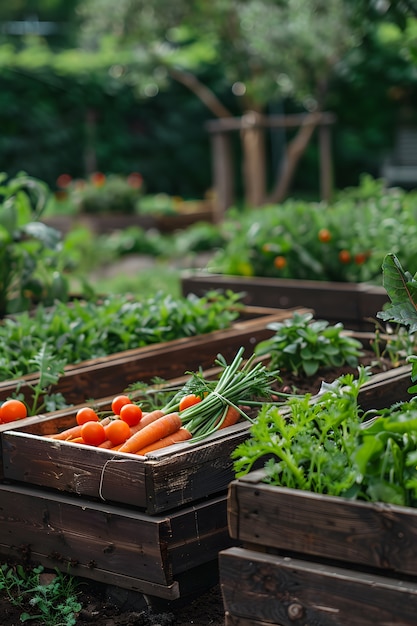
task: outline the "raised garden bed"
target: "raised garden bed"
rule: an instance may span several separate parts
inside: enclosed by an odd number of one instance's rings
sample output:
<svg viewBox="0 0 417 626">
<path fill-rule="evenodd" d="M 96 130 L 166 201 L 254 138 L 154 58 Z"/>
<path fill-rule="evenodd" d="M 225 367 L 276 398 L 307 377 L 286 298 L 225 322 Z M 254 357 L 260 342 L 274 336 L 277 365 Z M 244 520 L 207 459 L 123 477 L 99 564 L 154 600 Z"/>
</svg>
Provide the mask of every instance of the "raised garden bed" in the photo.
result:
<svg viewBox="0 0 417 626">
<path fill-rule="evenodd" d="M 212 367 L 219 352 L 229 361 L 241 346 L 250 354 L 255 343 L 271 336 L 273 332 L 266 327 L 269 323 L 282 320 L 291 316 L 292 310 L 280 310 L 264 307 L 248 306 L 242 310 L 238 320 L 233 323 L 230 328 L 211 332 L 193 337 L 188 337 L 116 353 L 105 357 L 87 360 L 77 364 L 66 366 L 64 374 L 52 388 L 50 393 L 62 393 L 68 404 L 79 404 L 88 400 L 102 398 L 115 393 L 119 393 L 131 384 L 139 381 L 150 382 L 156 377 L 168 380 L 182 375 L 186 370 L 193 371 L 201 367 L 205 369 Z M 17 380 L 8 380 L 0 382 L 0 401 L 7 399 L 17 388 L 28 400 L 32 392 L 30 386 L 37 383 L 39 377 L 35 374 L 21 377 Z"/>
<path fill-rule="evenodd" d="M 231 482 L 228 497 L 228 522 L 230 535 L 239 545 L 220 552 L 220 579 L 224 601 L 226 626 L 236 625 L 243 626 L 314 624 L 321 626 L 392 624 L 414 626 L 417 609 L 417 567 L 415 534 L 417 511 L 411 508 L 377 503 L 366 503 L 262 484 L 263 469 Z"/>
<path fill-rule="evenodd" d="M 389 300 L 385 288 L 362 283 L 341 283 L 333 282 L 233 276 L 228 275 L 212 274 L 202 271 L 187 271 L 182 274 L 181 281 L 181 287 L 183 295 L 187 295 L 191 293 L 201 296 L 212 290 L 229 290 L 243 294 L 243 300 L 246 304 L 284 309 L 291 307 L 303 306 L 314 310 L 316 318 L 324 319 L 332 323 L 342 322 L 346 328 L 362 331 L 375 329 L 375 321 L 377 312 L 381 310 Z"/>
<path fill-rule="evenodd" d="M 234 476 L 230 452 L 248 435 L 248 423 L 243 422 L 211 435 L 208 439 L 192 444 L 186 442 L 164 451 L 160 450 L 143 457 L 96 449 L 48 439 L 42 435 L 56 432 L 73 424 L 77 406 L 53 414 L 41 416 L 35 421 L 4 425 L 1 437 L 4 475 L 0 490 L 0 550 L 3 555 L 18 556 L 25 554 L 47 566 L 67 571 L 69 565 L 73 574 L 126 588 L 161 599 L 175 599 L 193 592 L 196 584 L 210 586 L 218 574 L 217 555 L 241 544 L 228 532 L 227 515 L 227 490 Z M 405 367 L 400 376 L 399 370 L 378 375 L 361 389 L 367 407 L 382 404 L 381 383 L 384 389 L 384 399 L 399 400 L 409 382 L 409 369 Z M 104 398 L 97 403 L 103 408 L 108 407 L 111 399 Z M 374 399 L 372 393 L 374 381 L 378 392 Z M 217 374 L 214 369 L 206 372 L 207 377 Z"/>
</svg>

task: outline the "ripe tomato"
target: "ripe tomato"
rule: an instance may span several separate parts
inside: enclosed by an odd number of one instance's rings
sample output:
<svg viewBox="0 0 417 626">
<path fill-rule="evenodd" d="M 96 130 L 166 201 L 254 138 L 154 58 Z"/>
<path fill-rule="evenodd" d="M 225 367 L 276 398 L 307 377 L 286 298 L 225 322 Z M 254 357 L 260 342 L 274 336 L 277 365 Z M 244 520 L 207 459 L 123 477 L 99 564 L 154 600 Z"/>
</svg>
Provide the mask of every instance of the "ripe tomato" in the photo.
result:
<svg viewBox="0 0 417 626">
<path fill-rule="evenodd" d="M 134 426 L 138 424 L 142 417 L 142 410 L 140 406 L 133 403 L 123 405 L 120 411 L 120 419 L 125 422 L 130 426 Z"/>
<path fill-rule="evenodd" d="M 365 263 L 367 259 L 367 257 L 366 253 L 358 253 L 354 256 L 354 260 L 357 265 L 361 265 Z"/>
<path fill-rule="evenodd" d="M 81 430 L 81 436 L 86 444 L 97 446 L 104 442 L 106 438 L 105 430 L 103 425 L 99 422 L 95 421 L 88 421 L 82 425 Z"/>
<path fill-rule="evenodd" d="M 183 397 L 182 397 L 179 403 L 179 411 L 182 411 L 202 401 L 200 397 L 195 395 L 196 394 L 189 394 Z"/>
<path fill-rule="evenodd" d="M 279 255 L 274 258 L 274 266 L 278 269 L 283 269 L 286 267 L 287 263 L 286 258 L 283 256 Z"/>
<path fill-rule="evenodd" d="M 7 423 L 27 417 L 27 408 L 25 404 L 19 400 L 15 399 L 11 399 L 5 401 L 0 408 L 0 422 Z"/>
<path fill-rule="evenodd" d="M 327 243 L 331 241 L 332 237 L 332 236 L 329 230 L 325 228 L 321 228 L 318 233 L 318 237 L 319 241 L 323 243 Z"/>
<path fill-rule="evenodd" d="M 97 414 L 92 408 L 88 407 L 83 407 L 77 411 L 76 416 L 76 421 L 78 425 L 82 425 L 87 422 L 90 421 L 99 421 L 99 418 Z"/>
<path fill-rule="evenodd" d="M 351 255 L 349 251 L 344 249 L 339 252 L 339 258 L 340 262 L 344 264 L 348 264 L 351 260 Z"/>
<path fill-rule="evenodd" d="M 120 415 L 120 411 L 123 406 L 127 404 L 131 404 L 132 402 L 130 398 L 126 395 L 120 395 L 113 398 L 111 406 L 112 410 L 115 415 Z"/>
<path fill-rule="evenodd" d="M 131 434 L 130 427 L 126 422 L 121 419 L 116 419 L 111 421 L 108 425 L 104 427 L 105 432 L 107 439 L 109 439 L 113 445 L 118 445 L 125 442 Z"/>
</svg>

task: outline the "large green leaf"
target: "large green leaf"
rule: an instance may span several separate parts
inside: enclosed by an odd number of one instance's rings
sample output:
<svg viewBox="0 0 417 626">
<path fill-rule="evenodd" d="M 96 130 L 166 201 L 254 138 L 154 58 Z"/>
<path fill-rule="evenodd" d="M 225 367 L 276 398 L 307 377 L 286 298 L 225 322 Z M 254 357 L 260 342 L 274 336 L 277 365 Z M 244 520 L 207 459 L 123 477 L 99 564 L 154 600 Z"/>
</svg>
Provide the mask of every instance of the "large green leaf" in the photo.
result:
<svg viewBox="0 0 417 626">
<path fill-rule="evenodd" d="M 383 284 L 391 301 L 391 305 L 384 310 L 377 313 L 377 317 L 383 320 L 398 323 L 409 327 L 409 332 L 413 333 L 417 331 L 417 280 L 409 272 L 404 270 L 395 254 L 387 254 L 382 265 L 383 273 Z"/>
</svg>

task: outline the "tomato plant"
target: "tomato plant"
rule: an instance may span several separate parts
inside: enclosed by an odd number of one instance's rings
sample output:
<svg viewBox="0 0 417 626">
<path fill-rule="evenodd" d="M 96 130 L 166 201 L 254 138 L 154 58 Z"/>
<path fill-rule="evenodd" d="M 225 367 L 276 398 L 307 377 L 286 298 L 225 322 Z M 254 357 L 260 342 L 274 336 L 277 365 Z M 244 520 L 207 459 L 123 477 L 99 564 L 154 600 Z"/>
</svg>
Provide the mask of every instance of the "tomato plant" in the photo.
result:
<svg viewBox="0 0 417 626">
<path fill-rule="evenodd" d="M 0 422 L 5 423 L 13 422 L 13 421 L 25 418 L 28 414 L 26 405 L 22 401 L 15 399 L 9 399 L 2 404 L 0 408 Z"/>
<path fill-rule="evenodd" d="M 115 415 L 120 415 L 121 408 L 125 405 L 127 404 L 131 404 L 132 400 L 126 395 L 121 394 L 113 398 L 111 406 L 112 410 Z"/>
<path fill-rule="evenodd" d="M 278 269 L 283 269 L 286 267 L 287 263 L 287 262 L 284 256 L 280 255 L 279 255 L 274 258 L 274 266 Z"/>
<path fill-rule="evenodd" d="M 83 438 L 84 442 L 90 445 L 97 446 L 104 442 L 106 438 L 106 435 L 104 427 L 100 422 L 94 421 L 88 421 L 82 425 L 81 432 L 81 437 Z"/>
<path fill-rule="evenodd" d="M 76 420 L 78 425 L 82 425 L 87 422 L 90 421 L 99 421 L 99 417 L 97 414 L 92 408 L 88 407 L 83 407 L 77 411 L 76 416 Z"/>
<path fill-rule="evenodd" d="M 326 228 L 321 228 L 318 233 L 318 237 L 319 241 L 323 243 L 327 243 L 331 241 L 332 237 L 331 232 Z"/>
<path fill-rule="evenodd" d="M 111 421 L 108 425 L 104 427 L 106 437 L 110 440 L 113 445 L 118 445 L 125 442 L 131 434 L 130 427 L 126 422 L 121 419 L 116 419 Z"/>
<path fill-rule="evenodd" d="M 184 410 L 189 407 L 201 402 L 201 397 L 198 396 L 194 394 L 188 394 L 184 396 L 180 399 L 179 406 L 179 410 L 180 412 Z"/>
<path fill-rule="evenodd" d="M 142 410 L 140 406 L 133 403 L 123 405 L 120 411 L 120 419 L 125 422 L 130 426 L 134 426 L 138 424 L 141 419 L 143 414 Z"/>
<path fill-rule="evenodd" d="M 338 256 L 341 263 L 346 264 L 350 263 L 351 259 L 351 255 L 349 251 L 344 249 L 340 251 Z"/>
</svg>

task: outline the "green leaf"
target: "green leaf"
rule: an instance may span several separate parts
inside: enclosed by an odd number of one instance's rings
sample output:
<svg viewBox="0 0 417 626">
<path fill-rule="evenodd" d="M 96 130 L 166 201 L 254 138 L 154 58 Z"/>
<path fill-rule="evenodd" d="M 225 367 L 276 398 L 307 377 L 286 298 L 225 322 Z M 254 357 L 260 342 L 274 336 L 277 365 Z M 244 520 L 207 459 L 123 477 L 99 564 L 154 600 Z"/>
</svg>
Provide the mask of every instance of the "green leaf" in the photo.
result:
<svg viewBox="0 0 417 626">
<path fill-rule="evenodd" d="M 385 310 L 377 313 L 377 317 L 385 321 L 390 321 L 405 325 L 409 327 L 409 333 L 417 332 L 417 281 L 409 272 L 404 270 L 395 254 L 387 254 L 382 265 L 383 273 L 383 284 L 391 301 L 392 306 L 388 306 Z"/>
</svg>

